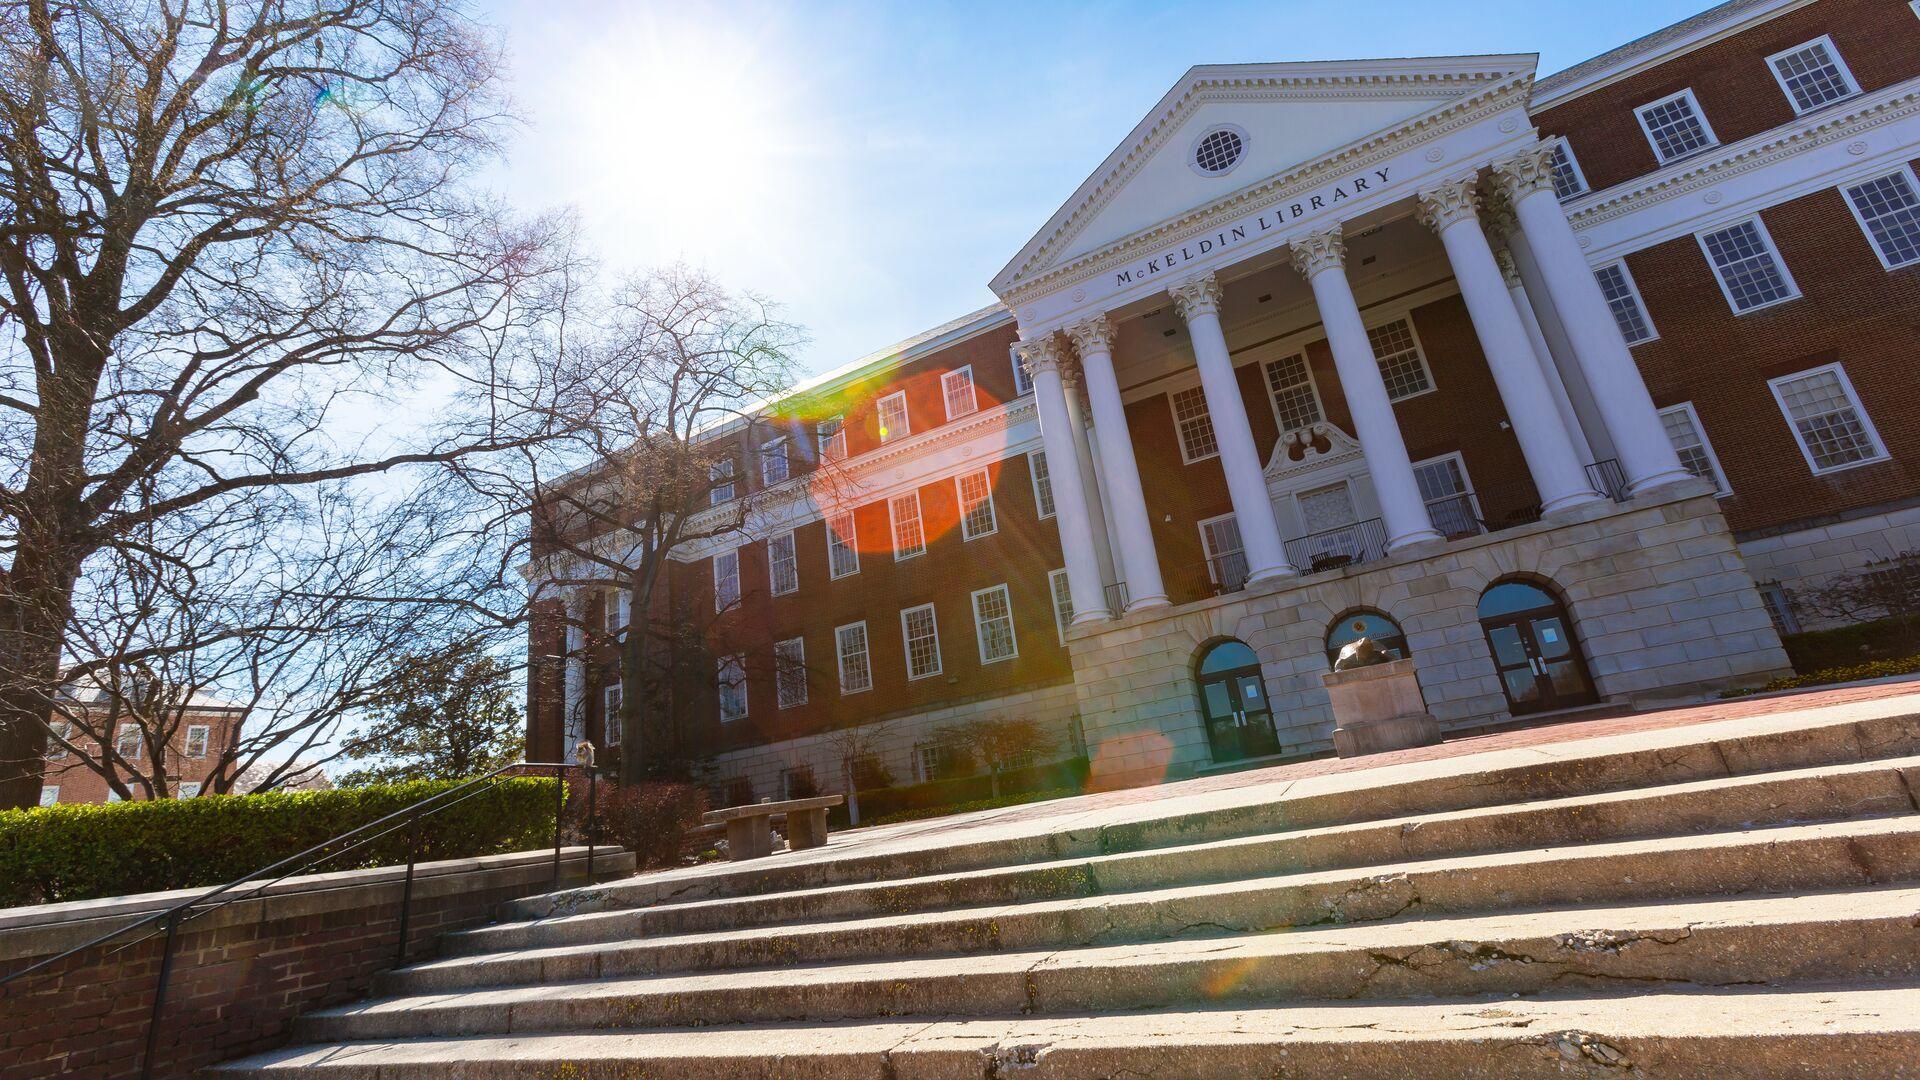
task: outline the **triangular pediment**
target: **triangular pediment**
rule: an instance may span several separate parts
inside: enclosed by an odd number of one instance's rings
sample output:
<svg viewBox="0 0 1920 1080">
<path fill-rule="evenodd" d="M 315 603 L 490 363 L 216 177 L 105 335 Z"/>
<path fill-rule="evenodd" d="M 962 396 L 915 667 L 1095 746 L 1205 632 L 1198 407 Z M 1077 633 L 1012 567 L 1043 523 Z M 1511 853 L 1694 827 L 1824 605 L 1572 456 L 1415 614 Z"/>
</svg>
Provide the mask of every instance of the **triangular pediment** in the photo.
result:
<svg viewBox="0 0 1920 1080">
<path fill-rule="evenodd" d="M 1386 60 L 1204 66 L 1189 71 L 991 283 L 1003 300 L 1025 280 L 1108 247 L 1187 212 L 1226 198 L 1384 132 L 1400 129 L 1466 98 L 1532 75 L 1536 58 L 1531 54 Z M 1233 132 L 1242 150 L 1230 169 L 1213 175 L 1194 167 L 1199 142 L 1218 130 Z"/>
</svg>

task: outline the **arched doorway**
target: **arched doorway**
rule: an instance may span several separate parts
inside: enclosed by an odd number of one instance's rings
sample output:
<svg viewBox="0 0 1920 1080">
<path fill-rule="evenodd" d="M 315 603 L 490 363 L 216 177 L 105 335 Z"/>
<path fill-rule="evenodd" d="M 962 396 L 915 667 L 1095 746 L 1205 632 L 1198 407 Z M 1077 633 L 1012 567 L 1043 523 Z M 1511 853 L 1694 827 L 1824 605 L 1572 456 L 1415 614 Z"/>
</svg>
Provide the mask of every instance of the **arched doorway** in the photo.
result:
<svg viewBox="0 0 1920 1080">
<path fill-rule="evenodd" d="M 1478 614 L 1513 715 L 1518 716 L 1591 703 L 1598 699 L 1573 632 L 1571 620 L 1563 604 L 1548 590 L 1530 581 L 1513 579 L 1492 584 L 1480 597 Z"/>
<path fill-rule="evenodd" d="M 1214 762 L 1225 762 L 1277 754 L 1280 748 L 1257 656 L 1244 642 L 1228 638 L 1211 646 L 1200 657 L 1196 672 L 1203 714 Z"/>
</svg>

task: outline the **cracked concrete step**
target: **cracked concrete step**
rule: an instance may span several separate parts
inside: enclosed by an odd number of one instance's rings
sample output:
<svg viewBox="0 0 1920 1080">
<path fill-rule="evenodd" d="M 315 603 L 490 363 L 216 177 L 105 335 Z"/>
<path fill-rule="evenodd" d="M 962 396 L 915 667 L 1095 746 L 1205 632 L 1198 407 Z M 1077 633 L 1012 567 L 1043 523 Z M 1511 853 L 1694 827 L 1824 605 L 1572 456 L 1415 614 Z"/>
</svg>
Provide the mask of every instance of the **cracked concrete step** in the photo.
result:
<svg viewBox="0 0 1920 1080">
<path fill-rule="evenodd" d="M 442 951 L 450 955 L 658 936 L 1118 893 L 1188 884 L 1507 850 L 1908 813 L 1916 809 L 1914 790 L 1920 789 L 1920 756 L 1687 783 L 1224 840 L 1173 848 L 861 884 L 578 914 L 528 922 L 502 923 L 445 936 Z"/>
<path fill-rule="evenodd" d="M 1487 1080 L 1636 1076 L 1763 1080 L 1831 1078 L 1841 1061 L 1848 1080 L 1910 1080 L 1920 1076 L 1920 986 L 1898 984 L 1815 988 L 1566 995 L 1523 999 L 1186 1009 L 1076 1017 L 1019 1017 L 927 1022 L 923 1020 L 426 1039 L 292 1047 L 217 1066 L 207 1074 L 222 1080 L 267 1079 L 299 1070 L 327 1080 L 394 1080 L 455 1076 L 474 1080 L 565 1077 L 586 1080 L 660 1076 L 684 1080 L 1108 1080 L 1124 1076 L 1162 1080 L 1354 1080 L 1409 1076 Z"/>
<path fill-rule="evenodd" d="M 1205 932 L 1247 932 L 1420 914 L 1472 913 L 1583 903 L 1629 902 L 1773 891 L 1846 888 L 1920 880 L 1920 814 L 1897 817 L 1447 858 L 1098 896 L 616 942 L 536 948 L 431 961 L 390 973 L 381 980 L 384 993 L 401 994 L 497 985 L 859 959 L 1044 949 L 1165 939 Z"/>
<path fill-rule="evenodd" d="M 303 1016 L 295 1035 L 305 1041 L 348 1041 L 418 1036 L 941 1015 L 979 1016 L 1100 1012 L 1214 1002 L 1484 995 L 1596 989 L 1623 982 L 1728 985 L 1920 977 L 1920 887 L 1779 896 L 1755 896 L 1635 906 L 1585 907 L 1471 917 L 1421 919 L 1147 944 L 521 986 L 369 1001 Z"/>
<path fill-rule="evenodd" d="M 666 902 L 743 896 L 1135 851 L 1285 831 L 1477 808 L 1920 754 L 1920 716 L 1890 704 L 1885 715 L 1857 718 L 1857 711 L 1837 710 L 1652 732 L 1529 751 L 1537 760 L 1494 766 L 1487 759 L 1509 760 L 1516 756 L 1500 752 L 1392 767 L 1406 774 L 1390 782 L 1364 772 L 1332 775 L 1294 783 L 1283 796 L 1129 821 L 1113 821 L 1096 812 L 1056 823 L 1037 833 L 958 843 L 946 840 L 915 848 L 851 857 L 827 847 L 801 861 L 748 864 L 727 872 L 648 874 L 614 886 L 526 898 L 503 905 L 502 918 L 527 919 L 614 907 L 643 907 Z"/>
</svg>

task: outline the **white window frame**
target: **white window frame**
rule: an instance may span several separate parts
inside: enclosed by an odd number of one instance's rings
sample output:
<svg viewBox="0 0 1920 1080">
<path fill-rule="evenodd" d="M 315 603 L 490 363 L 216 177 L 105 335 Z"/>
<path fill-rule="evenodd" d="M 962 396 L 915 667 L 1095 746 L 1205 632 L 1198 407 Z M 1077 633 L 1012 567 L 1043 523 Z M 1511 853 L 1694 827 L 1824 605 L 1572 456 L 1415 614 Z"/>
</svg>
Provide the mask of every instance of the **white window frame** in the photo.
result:
<svg viewBox="0 0 1920 1080">
<path fill-rule="evenodd" d="M 1790 106 L 1797 116 L 1819 111 L 1831 105 L 1857 97 L 1861 94 L 1861 88 L 1830 35 L 1824 34 L 1794 46 L 1777 52 L 1766 57 L 1765 63 Z M 1778 65 L 1780 59 L 1817 45 L 1823 47 L 1849 90 L 1846 94 L 1807 108 L 1802 108 L 1789 87 Z"/>
<path fill-rule="evenodd" d="M 845 416 L 841 414 L 816 423 L 815 428 L 816 445 L 820 458 L 824 462 L 832 462 L 844 460 L 847 455 Z M 833 434 L 824 434 L 822 429 L 833 424 Z"/>
<path fill-rule="evenodd" d="M 742 597 L 740 559 L 740 549 L 735 548 L 728 550 L 715 552 L 711 559 L 712 565 L 714 602 L 716 613 L 723 612 L 739 603 Z M 723 600 L 723 591 L 720 584 L 723 580 L 721 569 L 723 561 L 730 559 L 732 568 L 731 579 L 732 600 Z"/>
<path fill-rule="evenodd" d="M 211 733 L 211 726 L 202 724 L 189 724 L 186 729 L 183 747 L 183 756 L 190 759 L 200 760 L 206 757 L 210 747 Z M 193 752 L 197 734 L 199 742 L 199 752 Z"/>
<path fill-rule="evenodd" d="M 1732 493 L 1729 481 L 1694 404 L 1690 400 L 1658 410 L 1658 414 L 1663 417 L 1670 413 L 1684 413 L 1691 424 L 1712 471 L 1717 497 L 1724 498 Z"/>
<path fill-rule="evenodd" d="M 38 806 L 43 807 L 57 805 L 59 801 L 60 785 L 43 785 L 39 797 Z"/>
<path fill-rule="evenodd" d="M 899 613 L 902 634 L 903 656 L 909 681 L 918 681 L 943 675 L 944 664 L 937 621 L 937 611 L 934 604 L 929 603 L 903 609 Z M 908 625 L 909 616 L 922 611 L 927 611 L 932 632 L 934 668 L 916 675 L 913 670 L 912 651 L 913 642 Z"/>
<path fill-rule="evenodd" d="M 842 696 L 866 692 L 872 689 L 874 684 L 871 654 L 871 642 L 866 621 L 862 620 L 836 627 L 834 633 L 835 652 L 840 692 Z M 846 632 L 856 629 L 860 632 L 860 652 L 865 670 L 865 685 L 850 688 L 848 683 L 847 654 L 844 636 Z"/>
<path fill-rule="evenodd" d="M 733 500 L 737 496 L 738 482 L 738 471 L 733 457 L 729 456 L 712 463 L 709 468 L 709 482 L 712 487 L 709 494 L 709 505 L 716 506 Z M 724 494 L 720 483 L 725 478 Z"/>
<path fill-rule="evenodd" d="M 203 782 L 182 782 L 178 784 L 176 796 L 183 799 L 199 797 L 203 789 Z"/>
<path fill-rule="evenodd" d="M 1646 139 L 1656 158 L 1662 166 L 1699 154 L 1719 146 L 1720 142 L 1691 87 L 1636 107 L 1634 113 Z M 1688 102 L 1692 112 L 1708 142 L 1702 146 L 1673 157 L 1664 156 L 1647 119 L 1647 111 L 1683 98 Z"/>
<path fill-rule="evenodd" d="M 627 627 L 630 621 L 630 600 L 625 590 L 615 589 L 602 594 L 602 614 L 603 628 L 607 633 L 616 634 Z"/>
<path fill-rule="evenodd" d="M 1065 631 L 1073 616 L 1071 592 L 1065 568 L 1048 571 L 1049 598 L 1060 644 L 1065 647 Z M 1067 611 L 1063 613 L 1060 605 L 1064 594 Z M 1067 587 L 1063 595 L 1063 587 Z"/>
<path fill-rule="evenodd" d="M 968 364 L 943 373 L 941 379 L 942 398 L 947 420 L 950 422 L 979 411 L 977 388 L 971 365 Z M 954 407 L 955 379 L 964 376 L 967 401 L 966 407 L 957 412 Z"/>
<path fill-rule="evenodd" d="M 1423 467 L 1451 460 L 1455 465 L 1465 490 L 1444 498 L 1452 498 L 1458 495 L 1465 495 L 1476 519 L 1484 518 L 1478 498 L 1477 491 L 1467 468 L 1463 453 L 1454 451 L 1411 462 L 1411 466 L 1416 478 L 1416 490 L 1419 470 Z M 1423 506 L 1430 506 L 1432 501 L 1423 499 Z"/>
<path fill-rule="evenodd" d="M 1834 362 L 1769 379 L 1768 386 L 1793 439 L 1813 475 L 1826 475 L 1886 461 L 1890 456 L 1869 414 L 1846 372 L 1842 363 Z M 1781 384 L 1828 371 L 1833 372 L 1859 419 L 1863 430 L 1876 451 L 1875 455 L 1854 462 L 1823 468 L 1818 466 L 1787 405 L 1781 389 Z"/>
<path fill-rule="evenodd" d="M 830 581 L 857 575 L 860 571 L 860 555 L 857 537 L 857 516 L 854 511 L 849 510 L 824 517 L 823 523 L 827 541 Z M 852 561 L 852 569 L 841 571 L 835 558 L 836 547 L 847 551 Z M 836 525 L 837 521 L 845 521 L 847 528 L 844 538 Z"/>
<path fill-rule="evenodd" d="M 890 497 L 887 501 L 890 529 L 890 540 L 893 548 L 894 560 L 898 562 L 924 555 L 927 549 L 927 539 L 923 509 L 918 488 Z M 913 524 L 918 533 L 918 545 L 911 550 L 903 550 L 901 546 L 901 528 L 902 520 L 895 507 L 910 499 L 913 505 Z"/>
<path fill-rule="evenodd" d="M 1236 512 L 1228 512 L 1195 522 L 1202 544 L 1202 550 L 1210 584 L 1219 585 L 1217 561 L 1231 554 L 1246 556 L 1245 539 L 1242 533 L 1242 547 L 1236 551 L 1214 551 L 1212 538 L 1208 526 L 1230 520 L 1234 522 L 1236 531 L 1239 531 Z"/>
<path fill-rule="evenodd" d="M 1874 237 L 1869 222 L 1850 193 L 1850 189 L 1892 176 L 1903 176 L 1913 193 L 1920 197 L 1920 181 L 1911 165 L 1904 163 L 1895 168 L 1868 176 L 1851 179 L 1839 185 L 1838 190 L 1843 201 L 1848 207 L 1868 244 L 1886 271 L 1891 271 L 1920 266 L 1920 259 L 1898 264 L 1890 263 L 1886 254 Z"/>
<path fill-rule="evenodd" d="M 793 529 L 768 538 L 766 547 L 769 584 L 769 593 L 774 596 L 789 595 L 798 591 L 800 586 L 798 563 L 797 534 Z M 777 569 L 781 561 L 775 558 L 775 546 L 784 540 L 788 556 L 786 561 L 790 563 L 792 570 L 790 587 L 782 588 Z"/>
<path fill-rule="evenodd" d="M 998 520 L 991 471 L 985 468 L 955 476 L 955 492 L 963 541 L 970 541 L 994 535 L 998 532 Z M 966 502 L 965 481 L 975 477 L 981 478 L 986 490 L 984 502 L 991 526 L 977 533 L 969 530 L 969 509 Z"/>
<path fill-rule="evenodd" d="M 1017 629 L 1010 591 L 1007 584 L 1003 583 L 971 592 L 970 602 L 975 624 L 977 645 L 982 665 L 1011 661 L 1018 658 L 1019 652 Z M 980 604 L 982 598 L 996 593 L 1000 594 L 1005 603 L 1008 635 L 1013 651 L 1003 656 L 988 658 L 986 650 L 985 624 L 982 619 Z"/>
<path fill-rule="evenodd" d="M 1183 463 L 1188 465 L 1219 458 L 1219 441 L 1218 430 L 1213 424 L 1210 408 L 1205 400 L 1204 387 L 1198 381 L 1188 385 L 1170 388 L 1165 395 L 1173 422 L 1175 438 Z M 1175 397 L 1196 389 L 1200 390 L 1204 416 L 1211 432 L 1214 450 L 1210 453 L 1190 457 L 1183 431 L 1183 423 Z"/>
<path fill-rule="evenodd" d="M 1720 288 L 1730 310 L 1737 316 L 1746 315 L 1799 299 L 1802 295 L 1789 268 L 1774 242 L 1762 217 L 1758 213 L 1718 223 L 1695 233 L 1695 238 L 1711 274 Z M 1716 264 L 1706 238 L 1750 222 L 1753 224 L 1759 238 L 1773 260 L 1788 290 L 1786 295 L 1759 305 L 1743 309 L 1738 306 L 1724 275 Z"/>
<path fill-rule="evenodd" d="M 1030 482 L 1033 488 L 1037 519 L 1046 520 L 1055 517 L 1057 513 L 1056 496 L 1051 483 L 1051 462 L 1046 458 L 1044 449 L 1031 451 L 1027 454 Z M 1043 489 L 1042 471 L 1045 471 L 1045 485 Z M 1045 464 L 1037 467 L 1036 461 Z"/>
<path fill-rule="evenodd" d="M 897 441 L 911 434 L 910 412 L 905 391 L 898 391 L 880 398 L 876 405 L 875 415 L 876 421 L 876 437 L 882 445 Z M 896 404 L 900 420 L 900 431 L 894 432 L 887 422 L 888 409 Z"/>
<path fill-rule="evenodd" d="M 1660 339 L 1660 334 L 1652 319 L 1648 308 L 1626 261 L 1622 258 L 1593 268 L 1595 274 L 1609 267 L 1617 267 L 1621 273 L 1622 279 L 1637 308 L 1641 319 L 1648 329 L 1648 337 L 1626 341 L 1630 347 Z M 1710 270 L 1718 278 L 1718 272 L 1711 267 L 1711 257 L 1708 255 Z"/>
<path fill-rule="evenodd" d="M 795 637 L 776 642 L 773 647 L 775 670 L 776 708 L 783 710 L 808 705 L 809 692 L 805 656 L 805 637 Z M 798 671 L 798 698 L 789 702 L 785 692 L 787 688 L 783 681 L 783 675 L 789 671 Z M 783 660 L 782 649 L 788 646 L 797 647 L 798 657 Z"/>
<path fill-rule="evenodd" d="M 142 760 L 146 741 L 145 734 L 136 723 L 129 721 L 122 721 L 115 731 L 113 744 L 115 753 L 124 760 L 130 762 Z M 127 742 L 128 736 L 133 736 L 133 745 L 130 753 L 122 746 Z"/>
<path fill-rule="evenodd" d="M 623 723 L 622 712 L 624 692 L 624 683 L 618 680 L 602 689 L 602 722 L 603 738 L 608 749 L 620 746 L 623 739 Z"/>
<path fill-rule="evenodd" d="M 1012 370 L 1014 388 L 1016 396 L 1024 396 L 1033 392 L 1034 384 L 1030 374 L 1019 355 L 1016 347 L 1009 350 L 1010 365 Z M 1920 0 L 1915 1 L 1920 4 Z"/>
<path fill-rule="evenodd" d="M 747 718 L 750 713 L 750 697 L 744 654 L 733 654 L 719 658 L 716 665 L 716 710 L 722 723 L 732 723 Z M 738 682 L 740 693 L 740 712 L 730 716 L 725 709 L 725 699 L 720 688 L 727 682 L 726 675 L 730 665 L 738 674 Z"/>
<path fill-rule="evenodd" d="M 772 438 L 760 445 L 761 480 L 763 487 L 769 487 L 786 482 L 792 475 L 792 462 L 789 450 L 790 437 L 783 435 Z M 771 474 L 770 466 L 775 457 L 772 450 L 778 446 L 778 458 L 782 463 L 782 475 L 776 477 Z"/>
<path fill-rule="evenodd" d="M 1381 367 L 1379 353 L 1372 349 L 1372 332 L 1396 322 L 1405 323 L 1426 383 L 1426 388 L 1395 398 L 1390 396 L 1390 405 L 1397 405 L 1437 391 L 1438 386 L 1417 327 L 1409 311 L 1402 311 L 1396 314 L 1366 324 L 1365 329 L 1369 337 L 1370 351 L 1375 351 L 1375 365 L 1377 369 Z M 1385 374 L 1383 369 L 1381 373 L 1384 382 Z"/>
<path fill-rule="evenodd" d="M 1556 149 L 1564 156 L 1570 170 L 1578 185 L 1578 189 L 1558 198 L 1563 202 L 1591 193 L 1591 186 L 1582 169 L 1568 139 L 1564 136 L 1556 136 L 1548 140 L 1549 146 Z"/>
<path fill-rule="evenodd" d="M 74 725 L 69 721 L 61 720 L 52 722 L 46 757 L 47 760 L 64 760 L 70 752 L 67 743 L 72 740 Z"/>
<path fill-rule="evenodd" d="M 1320 418 L 1314 423 L 1324 423 L 1326 419 L 1326 409 L 1312 369 L 1311 358 L 1305 349 L 1291 351 L 1260 364 L 1260 379 L 1267 393 L 1268 402 L 1278 430 L 1283 436 L 1295 430 L 1307 430 L 1303 428 L 1289 428 L 1281 415 L 1270 371 L 1273 365 L 1289 360 L 1298 359 L 1305 374 L 1306 384 Z"/>
</svg>

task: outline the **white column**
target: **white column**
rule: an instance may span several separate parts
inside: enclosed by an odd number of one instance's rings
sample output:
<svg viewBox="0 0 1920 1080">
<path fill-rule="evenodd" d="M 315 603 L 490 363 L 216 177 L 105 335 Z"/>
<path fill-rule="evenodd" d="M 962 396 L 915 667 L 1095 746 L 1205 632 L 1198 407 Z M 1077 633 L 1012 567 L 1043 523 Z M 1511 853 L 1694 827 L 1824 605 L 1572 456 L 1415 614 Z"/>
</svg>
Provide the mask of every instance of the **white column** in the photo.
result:
<svg viewBox="0 0 1920 1080">
<path fill-rule="evenodd" d="M 1060 372 L 1063 348 L 1052 333 L 1034 340 L 1021 342 L 1018 348 L 1034 384 L 1035 398 L 1048 465 L 1057 525 L 1065 562 L 1074 612 L 1074 626 L 1110 619 L 1094 547 L 1087 497 L 1075 459 L 1070 422 Z"/>
<path fill-rule="evenodd" d="M 1062 364 L 1061 372 L 1068 418 L 1072 433 L 1076 458 L 1087 503 L 1096 559 L 1100 570 L 1102 588 L 1117 581 L 1101 486 L 1091 446 L 1091 439 L 1086 419 L 1079 372 L 1070 365 Z"/>
<path fill-rule="evenodd" d="M 1344 248 L 1338 225 L 1292 243 L 1293 266 L 1310 282 L 1359 440 L 1381 508 L 1389 552 L 1424 542 L 1444 540 L 1432 523 L 1417 484 L 1387 390 L 1344 269 Z"/>
<path fill-rule="evenodd" d="M 1638 369 L 1552 187 L 1549 149 L 1542 145 L 1494 166 L 1506 197 L 1510 201 L 1590 387 L 1633 494 L 1690 478 L 1674 451 Z"/>
<path fill-rule="evenodd" d="M 1446 182 L 1419 196 L 1420 220 L 1440 236 L 1490 369 L 1546 514 L 1603 499 L 1587 480 L 1584 465 L 1573 449 L 1532 345 L 1480 224 L 1477 212 L 1477 174 Z"/>
<path fill-rule="evenodd" d="M 1509 292 L 1553 397 L 1564 428 L 1583 466 L 1596 460 L 1585 434 L 1584 428 L 1546 339 L 1543 325 L 1518 273 L 1511 251 L 1502 247 L 1494 252 Z"/>
<path fill-rule="evenodd" d="M 1618 457 L 1559 314 L 1553 304 L 1537 262 L 1512 210 L 1502 199 L 1503 205 L 1495 217 L 1504 231 L 1503 239 L 1547 345 L 1548 351 L 1579 421 L 1589 449 L 1588 462 Z"/>
<path fill-rule="evenodd" d="M 1187 324 L 1209 414 L 1248 564 L 1248 581 L 1256 583 L 1292 574 L 1296 571 L 1287 561 L 1280 533 L 1218 313 L 1222 291 L 1214 275 L 1206 272 L 1169 289 L 1177 310 Z"/>
<path fill-rule="evenodd" d="M 1111 350 L 1112 326 L 1104 316 L 1096 316 L 1066 328 L 1079 352 L 1087 396 L 1095 421 L 1094 435 L 1106 478 L 1114 534 L 1119 544 L 1118 560 L 1128 592 L 1127 611 L 1170 604 L 1162 579 L 1119 386 L 1112 364 Z"/>
<path fill-rule="evenodd" d="M 587 661 L 583 654 L 585 638 L 583 622 L 588 609 L 588 596 L 585 590 L 574 590 L 565 597 L 566 625 L 564 633 L 563 728 L 563 761 L 574 763 L 576 747 L 586 736 Z"/>
</svg>

